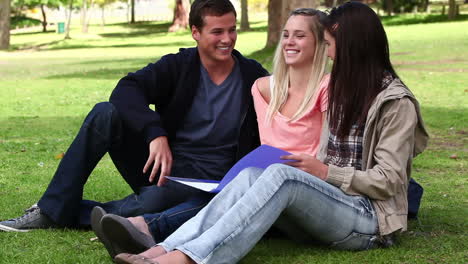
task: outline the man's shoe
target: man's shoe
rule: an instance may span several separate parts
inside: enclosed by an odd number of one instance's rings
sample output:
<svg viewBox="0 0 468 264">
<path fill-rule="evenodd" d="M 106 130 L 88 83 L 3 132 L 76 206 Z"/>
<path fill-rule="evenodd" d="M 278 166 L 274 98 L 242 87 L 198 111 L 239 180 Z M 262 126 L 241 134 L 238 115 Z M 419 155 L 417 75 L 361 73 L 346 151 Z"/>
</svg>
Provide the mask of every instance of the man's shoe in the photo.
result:
<svg viewBox="0 0 468 264">
<path fill-rule="evenodd" d="M 10 229 L 7 231 L 18 231 L 32 229 L 45 229 L 57 227 L 57 225 L 47 216 L 41 213 L 40 207 L 34 206 L 28 209 L 24 215 L 20 217 L 0 222 L 0 225 L 4 227 L 0 229 L 3 230 Z"/>
<path fill-rule="evenodd" d="M 110 257 L 114 258 L 116 254 L 125 253 L 137 254 L 147 250 L 156 244 L 152 237 L 138 230 L 130 221 L 123 217 L 117 215 L 111 214 L 106 214 L 101 221 L 101 230 L 104 235 L 110 242 L 115 254 Z"/>
<path fill-rule="evenodd" d="M 92 229 L 98 238 L 101 243 L 103 243 L 110 256 L 113 258 L 117 254 L 113 248 L 110 242 L 102 231 L 101 225 L 101 221 L 104 216 L 105 214 L 106 216 L 106 211 L 102 208 L 98 206 L 95 206 L 92 210 L 91 214 L 91 218 L 90 220 Z"/>
</svg>

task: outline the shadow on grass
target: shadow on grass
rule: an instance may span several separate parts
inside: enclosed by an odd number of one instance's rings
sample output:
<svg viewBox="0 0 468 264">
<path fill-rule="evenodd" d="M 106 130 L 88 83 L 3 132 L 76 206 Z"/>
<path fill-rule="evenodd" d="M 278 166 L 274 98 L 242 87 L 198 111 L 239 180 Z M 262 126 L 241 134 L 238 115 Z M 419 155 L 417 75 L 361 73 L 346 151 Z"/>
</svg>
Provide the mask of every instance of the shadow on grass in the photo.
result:
<svg viewBox="0 0 468 264">
<path fill-rule="evenodd" d="M 451 129 L 455 130 L 455 132 L 459 130 L 466 130 L 466 125 L 468 122 L 466 113 L 468 107 L 459 106 L 461 107 L 434 107 L 423 105 L 421 107 L 422 115 L 426 125 L 431 129 L 435 129 L 441 131 L 447 131 L 447 132 Z"/>
<path fill-rule="evenodd" d="M 124 27 L 134 29 L 144 29 L 148 30 L 151 29 L 154 33 L 168 32 L 169 27 L 173 24 L 170 22 L 137 22 L 132 24 L 126 23 L 117 23 L 113 25 L 118 25 Z"/>
<path fill-rule="evenodd" d="M 134 24 L 122 23 L 112 24 L 116 26 L 121 26 L 125 28 L 134 29 L 129 32 L 113 33 L 103 33 L 98 35 L 104 38 L 114 38 L 135 37 L 139 37 L 153 34 L 164 33 L 168 33 L 168 30 L 172 23 L 162 23 L 142 22 L 138 22 Z"/>
<path fill-rule="evenodd" d="M 94 60 L 77 63 L 75 65 L 100 65 L 100 69 L 85 71 L 82 70 L 71 73 L 52 75 L 47 76 L 43 79 L 72 79 L 76 78 L 83 79 L 100 79 L 113 80 L 117 81 L 131 72 L 134 72 L 148 65 L 148 64 L 156 62 L 159 58 L 156 57 L 154 58 L 123 59 Z"/>
<path fill-rule="evenodd" d="M 187 47 L 191 47 L 196 44 L 192 41 L 184 41 L 161 43 L 131 43 L 108 45 L 72 44 L 64 44 L 64 47 L 59 45 L 66 40 L 62 39 L 61 40 L 51 41 L 52 42 L 43 43 L 36 45 L 29 45 L 21 46 L 13 45 L 10 50 L 15 50 L 19 51 L 26 50 L 47 51 L 54 50 L 59 50 L 82 49 L 94 49 L 103 48 L 101 49 L 110 48 L 120 48 L 143 47 L 168 47 L 172 46 Z M 52 46 L 53 45 L 58 45 L 60 46 Z M 47 47 L 51 46 L 53 47 Z"/>
<path fill-rule="evenodd" d="M 178 42 L 156 43 L 127 43 L 123 44 L 105 45 L 98 45 L 76 44 L 72 44 L 64 46 L 61 46 L 51 47 L 46 50 L 58 50 L 79 49 L 91 49 L 104 48 L 102 49 L 109 48 L 120 48 L 143 47 L 168 47 L 173 46 L 186 47 L 190 47 L 195 45 L 196 44 L 192 41 L 178 41 Z"/>
<path fill-rule="evenodd" d="M 193 41 L 184 41 L 161 43 L 151 43 L 151 36 L 154 35 L 154 38 L 157 38 L 157 34 L 168 33 L 168 29 L 171 23 L 138 22 L 134 24 L 121 23 L 111 24 L 107 26 L 119 26 L 132 29 L 130 32 L 106 33 L 97 34 L 104 39 L 122 39 L 129 38 L 148 37 L 149 39 L 148 43 L 129 43 L 123 40 L 121 44 L 100 45 L 84 44 L 66 44 L 60 45 L 65 39 L 56 40 L 36 45 L 12 45 L 9 50 L 35 50 L 39 51 L 44 50 L 61 50 L 76 49 L 109 48 L 147 47 L 163 47 L 172 46 L 189 47 L 195 45 Z M 23 35 L 34 35 L 41 34 L 44 32 L 28 32 L 24 33 L 17 33 Z M 189 31 L 181 31 L 183 32 L 172 33 L 170 34 L 182 35 L 189 34 Z"/>
<path fill-rule="evenodd" d="M 41 29 L 41 31 L 31 32 L 20 32 L 14 33 L 15 37 L 17 35 L 36 35 L 48 33 L 53 33 L 57 32 L 53 29 L 47 29 L 46 33 L 45 31 L 44 33 Z"/>
<path fill-rule="evenodd" d="M 142 68 L 147 64 L 142 64 L 141 66 L 124 68 L 108 69 L 103 69 L 84 72 L 78 72 L 66 74 L 59 75 L 55 75 L 44 78 L 47 79 L 84 79 L 115 80 L 117 81 L 131 72 L 134 72 Z"/>
<path fill-rule="evenodd" d="M 22 50 L 35 50 L 39 51 L 43 48 L 51 45 L 55 45 L 59 44 L 64 41 L 66 41 L 63 39 L 59 39 L 61 40 L 50 41 L 52 42 L 43 43 L 35 45 L 16 46 L 12 46 L 12 49 L 15 50 L 21 51 Z"/>
<path fill-rule="evenodd" d="M 417 24 L 438 23 L 450 22 L 459 21 L 463 21 L 468 20 L 468 14 L 461 14 L 457 16 L 455 20 L 448 20 L 447 15 L 431 14 L 403 14 L 405 15 L 385 16 L 379 17 L 384 25 L 384 26 L 405 25 Z"/>
</svg>

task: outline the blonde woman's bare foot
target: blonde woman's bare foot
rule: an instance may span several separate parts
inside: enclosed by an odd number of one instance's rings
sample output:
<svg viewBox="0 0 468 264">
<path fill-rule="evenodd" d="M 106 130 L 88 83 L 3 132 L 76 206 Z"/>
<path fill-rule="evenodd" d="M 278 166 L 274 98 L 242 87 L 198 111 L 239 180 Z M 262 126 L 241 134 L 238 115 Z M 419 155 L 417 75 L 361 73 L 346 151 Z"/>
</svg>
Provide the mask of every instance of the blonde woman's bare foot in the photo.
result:
<svg viewBox="0 0 468 264">
<path fill-rule="evenodd" d="M 152 259 L 158 257 L 167 253 L 164 248 L 160 246 L 155 246 L 157 247 L 153 247 L 139 254 L 141 256 Z"/>
<path fill-rule="evenodd" d="M 143 256 L 126 253 L 120 253 L 114 257 L 114 262 L 118 264 L 160 264 L 156 261 L 152 261 L 151 259 L 143 257 Z"/>
<path fill-rule="evenodd" d="M 156 258 L 150 259 L 154 262 L 160 264 L 197 264 L 194 261 L 182 252 L 178 250 L 174 250 L 167 253 Z"/>
</svg>

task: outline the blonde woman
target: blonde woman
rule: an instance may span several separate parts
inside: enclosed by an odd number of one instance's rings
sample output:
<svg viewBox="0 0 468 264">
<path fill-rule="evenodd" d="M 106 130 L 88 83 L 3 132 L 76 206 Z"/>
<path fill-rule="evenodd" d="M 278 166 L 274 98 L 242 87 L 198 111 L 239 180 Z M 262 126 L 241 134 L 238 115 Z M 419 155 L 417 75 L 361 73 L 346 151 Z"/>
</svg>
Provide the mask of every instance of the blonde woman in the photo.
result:
<svg viewBox="0 0 468 264">
<path fill-rule="evenodd" d="M 312 9 L 296 9 L 291 14 L 282 33 L 281 42 L 275 52 L 273 75 L 259 79 L 253 84 L 252 93 L 259 127 L 259 131 L 262 144 L 268 144 L 290 152 L 299 154 L 304 153 L 315 156 L 319 145 L 321 127 L 324 120 L 328 102 L 327 89 L 329 76 L 324 74 L 327 62 L 326 49 L 322 34 L 322 26 L 318 21 L 319 12 Z"/>
</svg>

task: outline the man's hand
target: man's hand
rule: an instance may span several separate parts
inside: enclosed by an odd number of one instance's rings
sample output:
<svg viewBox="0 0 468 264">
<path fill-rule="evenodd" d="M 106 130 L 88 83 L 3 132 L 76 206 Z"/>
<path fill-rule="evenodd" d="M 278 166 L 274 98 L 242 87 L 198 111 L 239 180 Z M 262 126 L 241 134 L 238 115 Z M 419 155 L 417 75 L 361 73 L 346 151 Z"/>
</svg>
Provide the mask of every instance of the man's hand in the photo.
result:
<svg viewBox="0 0 468 264">
<path fill-rule="evenodd" d="M 328 166 L 324 164 L 320 161 L 315 158 L 315 157 L 305 154 L 301 154 L 299 155 L 291 155 L 281 156 L 281 159 L 296 160 L 294 161 L 286 162 L 285 164 L 295 167 L 315 176 L 323 180 L 326 180 L 328 175 Z"/>
<path fill-rule="evenodd" d="M 160 136 L 150 142 L 149 147 L 149 156 L 147 161 L 143 169 L 143 173 L 146 173 L 150 168 L 153 163 L 153 165 L 149 179 L 150 182 L 154 182 L 153 181 L 159 168 L 161 167 L 161 171 L 157 185 L 157 186 L 161 186 L 168 180 L 164 176 L 170 175 L 171 170 L 172 166 L 172 154 L 168 142 L 167 137 L 163 136 Z"/>
</svg>

